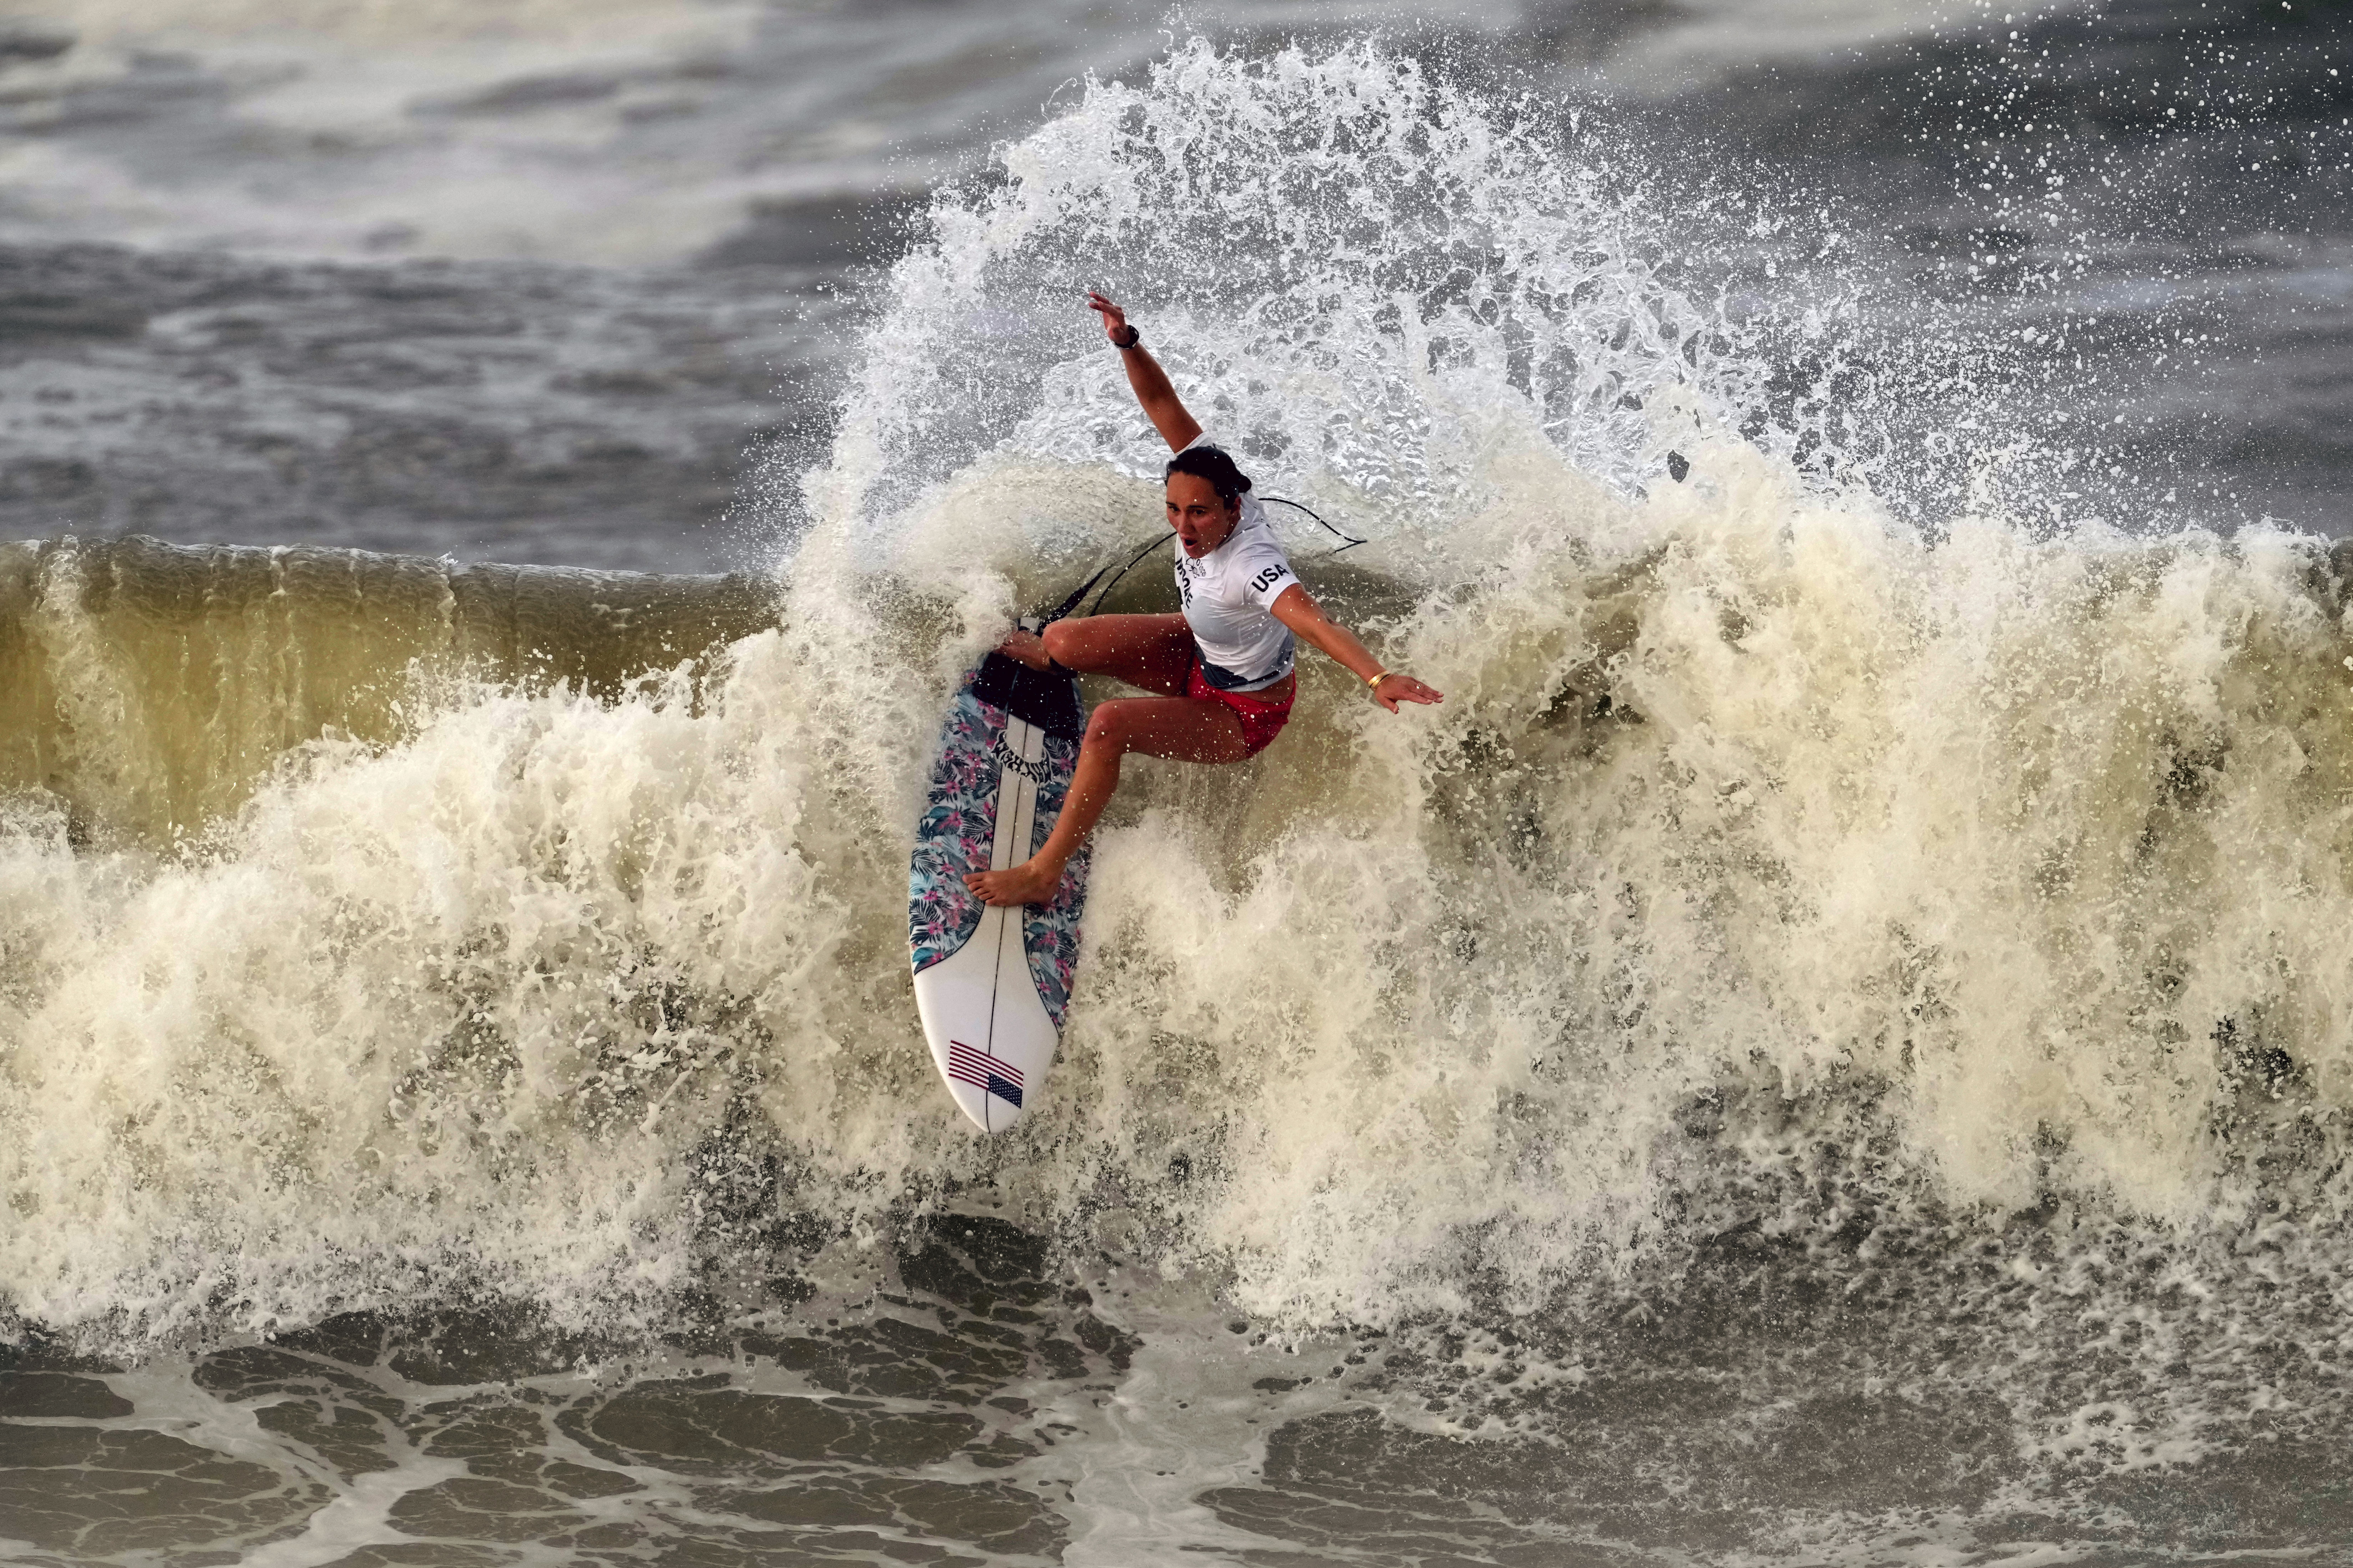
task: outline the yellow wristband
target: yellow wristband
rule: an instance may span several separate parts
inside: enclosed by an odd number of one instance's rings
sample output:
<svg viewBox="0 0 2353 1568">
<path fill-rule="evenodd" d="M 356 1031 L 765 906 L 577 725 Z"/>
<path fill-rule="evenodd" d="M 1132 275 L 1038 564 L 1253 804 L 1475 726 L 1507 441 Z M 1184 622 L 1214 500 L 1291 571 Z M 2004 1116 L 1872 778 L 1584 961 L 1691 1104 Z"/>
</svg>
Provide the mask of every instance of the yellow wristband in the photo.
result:
<svg viewBox="0 0 2353 1568">
<path fill-rule="evenodd" d="M 1372 676 L 1366 678 L 1366 682 L 1368 689 L 1377 689 L 1380 681 L 1389 678 L 1394 672 L 1385 669 L 1381 669 Z"/>
</svg>

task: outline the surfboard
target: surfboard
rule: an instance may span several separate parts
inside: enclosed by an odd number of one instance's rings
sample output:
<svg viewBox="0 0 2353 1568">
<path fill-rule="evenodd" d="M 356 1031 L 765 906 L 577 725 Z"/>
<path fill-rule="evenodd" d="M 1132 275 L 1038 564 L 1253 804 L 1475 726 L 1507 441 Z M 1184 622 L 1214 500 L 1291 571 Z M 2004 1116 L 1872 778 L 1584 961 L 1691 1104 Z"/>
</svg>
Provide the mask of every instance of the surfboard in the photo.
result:
<svg viewBox="0 0 2353 1568">
<path fill-rule="evenodd" d="M 918 1012 L 935 1067 L 958 1107 L 984 1132 L 1004 1131 L 1037 1103 L 1056 1050 L 1068 1004 L 1091 847 L 1073 856 L 1050 904 L 1016 908 L 988 908 L 964 886 L 967 871 L 1007 868 L 1030 857 L 1051 832 L 1075 767 L 1084 721 L 1074 677 L 1031 668 L 993 652 L 962 682 L 946 716 L 912 858 L 909 900 L 912 962 Z"/>
</svg>

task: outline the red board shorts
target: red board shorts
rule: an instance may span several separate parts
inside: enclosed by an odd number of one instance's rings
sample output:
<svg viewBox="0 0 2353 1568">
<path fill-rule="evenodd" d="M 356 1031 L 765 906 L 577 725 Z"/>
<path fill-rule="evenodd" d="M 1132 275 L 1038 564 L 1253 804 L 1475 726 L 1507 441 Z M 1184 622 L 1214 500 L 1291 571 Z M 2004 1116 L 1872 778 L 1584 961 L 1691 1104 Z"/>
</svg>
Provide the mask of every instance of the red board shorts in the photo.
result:
<svg viewBox="0 0 2353 1568">
<path fill-rule="evenodd" d="M 1296 692 L 1295 681 L 1281 699 L 1268 699 L 1256 692 L 1228 691 L 1210 685 L 1204 677 L 1198 655 L 1188 667 L 1185 696 L 1191 700 L 1219 702 L 1234 712 L 1240 722 L 1248 755 L 1254 755 L 1271 742 L 1287 722 Z"/>
</svg>

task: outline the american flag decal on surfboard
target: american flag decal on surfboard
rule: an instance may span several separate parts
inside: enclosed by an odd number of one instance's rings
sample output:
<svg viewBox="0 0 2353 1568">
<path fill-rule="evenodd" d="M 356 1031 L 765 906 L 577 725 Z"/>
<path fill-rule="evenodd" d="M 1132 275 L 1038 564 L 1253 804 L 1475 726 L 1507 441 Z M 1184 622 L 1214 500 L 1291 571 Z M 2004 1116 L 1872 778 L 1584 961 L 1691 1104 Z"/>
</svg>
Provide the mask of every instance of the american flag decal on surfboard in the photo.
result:
<svg viewBox="0 0 2353 1568">
<path fill-rule="evenodd" d="M 977 1087 L 1018 1108 L 1022 1105 L 1022 1075 L 1018 1068 L 982 1050 L 959 1041 L 950 1040 L 948 1078 Z"/>
</svg>

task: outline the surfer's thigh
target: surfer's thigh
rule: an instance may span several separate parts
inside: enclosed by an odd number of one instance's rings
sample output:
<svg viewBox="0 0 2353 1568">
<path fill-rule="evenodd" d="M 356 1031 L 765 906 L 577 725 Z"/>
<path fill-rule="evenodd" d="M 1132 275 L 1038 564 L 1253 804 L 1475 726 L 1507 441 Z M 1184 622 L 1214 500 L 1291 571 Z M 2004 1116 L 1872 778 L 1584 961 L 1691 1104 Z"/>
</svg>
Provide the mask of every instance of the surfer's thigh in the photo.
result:
<svg viewBox="0 0 2353 1568">
<path fill-rule="evenodd" d="M 1075 670 L 1109 675 L 1130 685 L 1172 696 L 1182 694 L 1193 653 L 1190 630 L 1181 614 L 1160 615 L 1112 615 L 1074 618 L 1055 623 L 1044 633 L 1048 651 L 1062 665 Z"/>
<path fill-rule="evenodd" d="M 1250 752 L 1238 715 L 1221 703 L 1178 698 L 1139 698 L 1100 703 L 1090 717 L 1087 740 L 1116 743 L 1122 751 L 1200 763 L 1227 763 L 1243 761 Z"/>
</svg>

